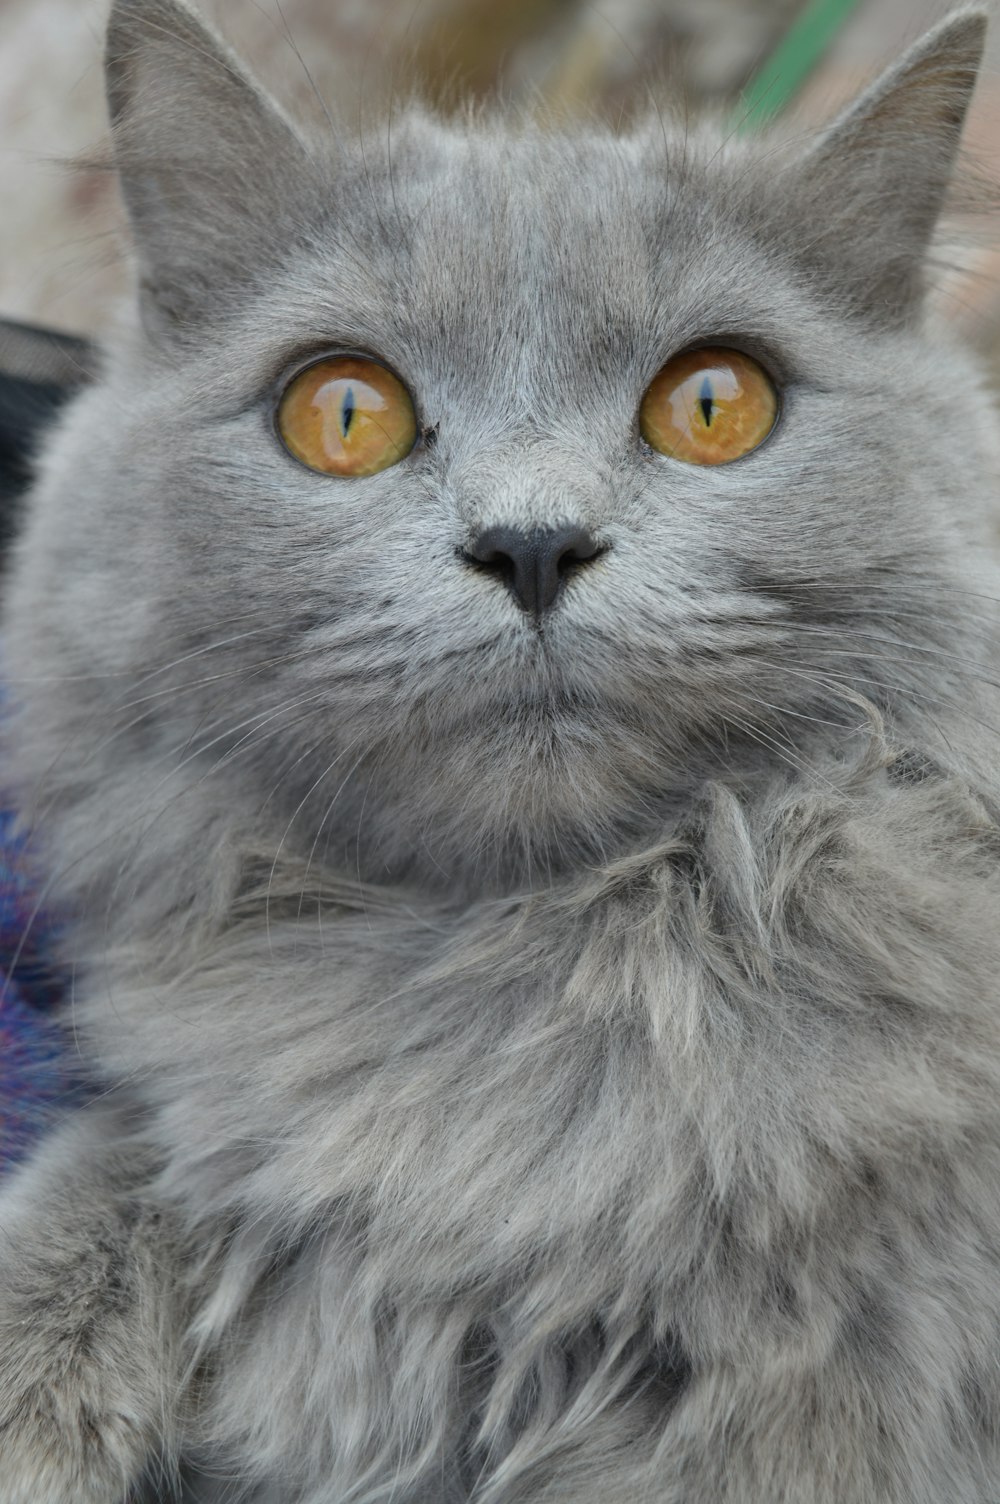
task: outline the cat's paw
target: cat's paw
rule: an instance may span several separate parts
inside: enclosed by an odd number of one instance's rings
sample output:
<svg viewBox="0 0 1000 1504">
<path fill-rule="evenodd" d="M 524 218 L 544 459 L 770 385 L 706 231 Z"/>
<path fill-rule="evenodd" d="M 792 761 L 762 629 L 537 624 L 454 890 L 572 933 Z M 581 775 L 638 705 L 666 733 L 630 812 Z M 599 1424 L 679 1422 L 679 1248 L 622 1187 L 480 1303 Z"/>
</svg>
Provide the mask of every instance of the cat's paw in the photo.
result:
<svg viewBox="0 0 1000 1504">
<path fill-rule="evenodd" d="M 0 1279 L 0 1504 L 121 1504 L 157 1442 L 156 1429 L 163 1407 L 163 1388 L 155 1373 L 155 1348 L 148 1340 L 151 1321 L 136 1321 L 136 1300 L 131 1281 L 109 1249 L 102 1259 L 92 1245 L 73 1267 L 63 1260 L 61 1269 L 34 1267 L 38 1284 Z"/>
<path fill-rule="evenodd" d="M 162 1450 L 173 1396 L 170 1287 L 165 1256 L 171 1245 L 160 1214 L 121 1194 L 81 1159 L 87 1145 L 86 1122 L 67 1135 L 69 1150 L 56 1139 L 6 1187 L 0 1201 L 0 1504 L 122 1504 L 149 1457 Z"/>
<path fill-rule="evenodd" d="M 139 1472 L 146 1450 L 146 1441 L 134 1417 L 110 1395 L 95 1395 L 89 1385 L 80 1385 L 74 1374 L 61 1373 L 9 1390 L 5 1375 L 0 1374 L 0 1504 L 125 1504 L 130 1480 Z"/>
</svg>

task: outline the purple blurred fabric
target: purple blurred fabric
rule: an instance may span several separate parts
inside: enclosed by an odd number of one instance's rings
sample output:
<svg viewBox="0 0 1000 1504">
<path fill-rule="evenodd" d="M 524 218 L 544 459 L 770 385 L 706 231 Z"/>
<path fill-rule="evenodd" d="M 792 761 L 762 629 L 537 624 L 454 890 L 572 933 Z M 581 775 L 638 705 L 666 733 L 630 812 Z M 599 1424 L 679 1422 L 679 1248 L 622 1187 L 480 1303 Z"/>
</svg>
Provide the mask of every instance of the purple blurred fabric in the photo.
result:
<svg viewBox="0 0 1000 1504">
<path fill-rule="evenodd" d="M 55 959 L 56 930 L 44 910 L 42 885 L 32 863 L 27 841 L 17 833 L 13 814 L 0 809 L 0 1172 L 19 1160 L 56 1117 L 61 1106 L 72 1104 L 79 1095 L 70 1050 L 55 1022 L 55 1009 L 67 990 L 67 979 Z"/>
</svg>

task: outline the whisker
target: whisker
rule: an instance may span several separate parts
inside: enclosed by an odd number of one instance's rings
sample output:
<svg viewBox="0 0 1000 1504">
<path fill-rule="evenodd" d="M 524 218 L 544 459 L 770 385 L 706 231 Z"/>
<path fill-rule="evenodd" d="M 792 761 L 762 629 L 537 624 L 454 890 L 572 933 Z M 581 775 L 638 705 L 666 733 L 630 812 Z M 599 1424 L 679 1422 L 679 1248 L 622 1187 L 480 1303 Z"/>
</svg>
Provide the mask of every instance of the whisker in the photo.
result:
<svg viewBox="0 0 1000 1504">
<path fill-rule="evenodd" d="M 894 682 L 875 679 L 865 674 L 851 675 L 839 674 L 834 670 L 825 670 L 825 674 L 846 683 L 856 683 L 868 684 L 875 688 L 888 690 L 899 695 L 916 698 L 958 713 L 963 717 L 1000 738 L 1000 728 L 971 713 L 966 706 L 954 700 Z M 808 678 L 832 690 L 835 686 L 831 685 L 828 679 L 816 674 L 811 674 L 800 665 L 793 666 L 783 661 L 781 671 Z M 941 728 L 936 726 L 939 736 L 949 745 L 947 738 Z"/>
<path fill-rule="evenodd" d="M 312 795 L 337 764 L 358 742 L 361 738 L 355 738 L 330 761 L 303 796 L 292 813 L 285 827 L 276 849 L 269 873 L 265 903 L 265 921 L 269 950 L 273 956 L 270 921 L 270 907 L 274 876 L 282 849 L 296 819 Z"/>
<path fill-rule="evenodd" d="M 44 906 L 54 890 L 61 883 L 88 858 L 128 832 L 129 826 L 144 816 L 137 814 L 120 829 L 109 833 L 91 845 L 87 853 L 69 864 L 55 867 L 42 885 L 24 925 L 0 986 L 0 1001 L 5 997 L 12 977 Z M 197 749 L 169 770 L 152 791 L 151 798 L 181 769 L 212 746 L 249 722 L 243 721 Z M 309 696 L 286 702 L 265 717 L 255 716 L 248 719 L 263 725 L 292 706 L 320 695 L 322 691 L 315 691 Z M 151 767 L 161 764 L 168 758 L 176 755 L 173 748 L 152 761 Z M 37 819 L 31 826 L 28 837 L 29 842 L 38 824 Z M 55 798 L 55 794 L 46 807 L 44 813 L 50 812 Z M 113 735 L 102 746 L 113 740 Z"/>
<path fill-rule="evenodd" d="M 752 739 L 776 752 L 781 760 L 798 772 L 822 782 L 832 791 L 837 792 L 835 785 L 812 764 L 801 756 L 791 744 L 779 741 L 754 722 L 747 721 L 738 716 L 732 715 L 728 708 L 722 713 L 723 719 L 728 719 Z"/>
<path fill-rule="evenodd" d="M 129 855 L 122 859 L 105 908 L 104 932 L 106 946 L 110 941 L 111 907 L 121 891 L 121 884 L 128 869 L 134 862 L 153 829 L 161 819 L 171 811 L 177 800 L 190 793 L 193 788 L 199 787 L 240 754 L 231 747 L 208 768 L 194 784 L 186 784 L 157 808 L 151 819 L 139 830 Z M 287 709 L 294 702 L 288 702 L 256 726 L 236 745 L 245 751 L 261 728 Z M 275 728 L 264 736 L 263 740 L 268 740 L 308 721 L 310 717 L 307 713 Z M 184 762 L 190 762 L 205 749 L 200 749 Z M 136 815 L 130 823 L 134 827 L 143 816 Z M 162 788 L 172 775 L 168 775 L 156 788 Z M 136 897 L 136 889 L 133 885 L 132 898 Z M 315 745 L 320 745 L 321 737 Z"/>
<path fill-rule="evenodd" d="M 948 664 L 957 664 L 969 678 L 999 689 L 1000 682 L 983 673 L 974 660 L 946 650 L 863 632 L 847 626 L 832 628 L 796 623 L 792 628 L 787 624 L 760 621 L 754 623 L 755 628 L 769 628 L 778 627 L 788 636 L 806 636 L 823 638 L 833 643 L 857 641 L 883 648 L 899 648 L 920 653 L 928 660 L 942 660 Z M 832 646 L 809 649 L 819 653 L 857 658 L 868 651 L 867 647 L 863 650 Z M 882 653 L 877 656 L 908 666 L 923 669 L 934 666 L 931 662 L 923 663 L 915 659 Z"/>
</svg>

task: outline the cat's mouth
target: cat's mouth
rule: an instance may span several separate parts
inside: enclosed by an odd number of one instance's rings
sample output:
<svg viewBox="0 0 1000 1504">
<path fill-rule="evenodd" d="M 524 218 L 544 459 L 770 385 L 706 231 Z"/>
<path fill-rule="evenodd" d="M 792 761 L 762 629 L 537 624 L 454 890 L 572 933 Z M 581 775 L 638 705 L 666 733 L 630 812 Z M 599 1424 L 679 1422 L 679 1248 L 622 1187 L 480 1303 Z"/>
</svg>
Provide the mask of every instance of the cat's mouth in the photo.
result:
<svg viewBox="0 0 1000 1504">
<path fill-rule="evenodd" d="M 519 690 L 515 693 L 502 693 L 482 699 L 473 707 L 463 706 L 447 717 L 449 732 L 484 732 L 500 725 L 525 728 L 584 720 L 591 722 L 608 715 L 608 708 L 591 696 L 585 696 L 564 687 L 547 686 L 536 689 Z"/>
<path fill-rule="evenodd" d="M 604 757 L 609 741 L 617 743 L 623 735 L 643 743 L 650 733 L 636 707 L 618 696 L 606 695 L 568 685 L 547 683 L 476 697 L 474 702 L 452 702 L 443 717 L 433 716 L 433 740 L 445 739 L 451 746 L 485 744 L 507 749 L 516 757 L 531 758 L 565 755 L 572 747 L 574 758 Z"/>
</svg>

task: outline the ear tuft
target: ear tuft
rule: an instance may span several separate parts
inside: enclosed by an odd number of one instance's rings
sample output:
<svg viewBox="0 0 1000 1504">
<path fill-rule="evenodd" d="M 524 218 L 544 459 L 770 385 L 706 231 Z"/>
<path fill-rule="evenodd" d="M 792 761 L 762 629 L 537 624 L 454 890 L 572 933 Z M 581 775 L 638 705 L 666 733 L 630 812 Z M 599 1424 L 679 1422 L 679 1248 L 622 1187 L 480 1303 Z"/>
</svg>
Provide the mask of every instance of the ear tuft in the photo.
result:
<svg viewBox="0 0 1000 1504">
<path fill-rule="evenodd" d="M 118 170 L 139 258 L 144 317 L 148 328 L 159 335 L 197 326 L 219 312 L 265 274 L 270 261 L 300 233 L 310 177 L 309 155 L 289 122 L 246 72 L 237 58 L 182 0 L 115 0 L 109 21 L 105 57 L 106 90 Z"/>
<path fill-rule="evenodd" d="M 819 281 L 831 284 L 860 310 L 891 322 L 904 322 L 921 304 L 925 258 L 953 176 L 964 123 L 981 62 L 987 24 L 987 13 L 979 8 L 957 11 L 923 37 L 832 124 L 795 167 L 796 194 L 808 219 L 809 252 L 802 258 Z"/>
</svg>

